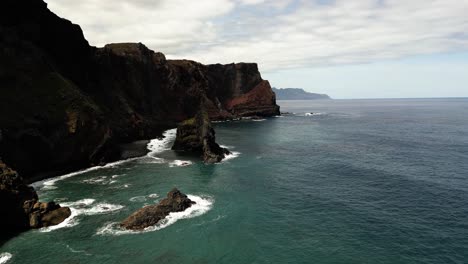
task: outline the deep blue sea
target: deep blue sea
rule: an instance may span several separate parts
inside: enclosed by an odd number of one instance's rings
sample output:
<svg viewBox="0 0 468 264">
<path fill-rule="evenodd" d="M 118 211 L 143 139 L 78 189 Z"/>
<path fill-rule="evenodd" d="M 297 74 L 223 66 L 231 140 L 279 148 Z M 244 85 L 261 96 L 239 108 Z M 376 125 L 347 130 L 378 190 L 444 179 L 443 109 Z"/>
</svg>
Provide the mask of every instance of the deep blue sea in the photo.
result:
<svg viewBox="0 0 468 264">
<path fill-rule="evenodd" d="M 72 208 L 74 216 L 58 227 L 26 232 L 0 246 L 0 263 L 286 263 L 372 263 L 422 263 L 429 264 L 468 263 L 468 99 L 397 99 L 382 100 L 278 101 L 282 111 L 290 114 L 265 120 L 216 123 L 217 141 L 230 148 L 235 154 L 221 164 L 205 165 L 196 158 L 178 156 L 169 149 L 175 131 L 167 131 L 165 140 L 152 140 L 148 156 L 64 176 L 35 184 L 43 200 L 55 199 Z M 137 209 L 160 200 L 173 187 L 177 187 L 198 203 L 188 211 L 171 215 L 166 222 L 142 232 L 133 233 L 120 230 L 117 223 Z"/>
</svg>

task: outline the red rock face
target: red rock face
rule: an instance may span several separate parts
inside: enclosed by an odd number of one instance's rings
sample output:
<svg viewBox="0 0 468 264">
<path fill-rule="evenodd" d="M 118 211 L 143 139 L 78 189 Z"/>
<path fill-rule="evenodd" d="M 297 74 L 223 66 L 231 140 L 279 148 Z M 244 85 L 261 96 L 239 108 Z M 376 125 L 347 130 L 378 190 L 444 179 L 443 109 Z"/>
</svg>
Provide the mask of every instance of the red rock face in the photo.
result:
<svg viewBox="0 0 468 264">
<path fill-rule="evenodd" d="M 176 127 L 178 122 L 196 115 L 202 99 L 211 120 L 223 120 L 252 115 L 261 116 L 279 115 L 279 110 L 268 82 L 263 80 L 255 63 L 220 64 L 206 65 L 191 60 L 166 60 L 164 54 L 152 51 L 140 43 L 127 43 L 109 44 L 102 48 L 90 47 L 79 26 L 57 16 L 48 10 L 46 4 L 40 0 L 3 0 L 0 10 L 0 31 L 2 35 L 0 48 L 0 157 L 19 172 L 27 182 L 66 173 L 84 167 L 120 159 L 119 145 L 137 140 L 158 137 L 164 129 Z"/>
<path fill-rule="evenodd" d="M 232 113 L 237 116 L 264 116 L 279 115 L 279 108 L 276 104 L 276 100 L 275 95 L 271 88 L 269 81 L 262 81 L 251 90 L 248 92 L 237 97 L 227 100 L 226 104 L 226 108 Z"/>
</svg>

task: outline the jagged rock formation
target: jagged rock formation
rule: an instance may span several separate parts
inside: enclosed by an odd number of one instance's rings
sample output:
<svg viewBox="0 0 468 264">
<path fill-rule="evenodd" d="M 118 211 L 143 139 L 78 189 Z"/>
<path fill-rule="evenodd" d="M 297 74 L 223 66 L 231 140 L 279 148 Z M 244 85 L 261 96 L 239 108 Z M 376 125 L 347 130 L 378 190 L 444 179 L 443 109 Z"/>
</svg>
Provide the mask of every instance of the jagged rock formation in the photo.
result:
<svg viewBox="0 0 468 264">
<path fill-rule="evenodd" d="M 331 99 L 328 95 L 324 94 L 320 94 L 307 92 L 300 88 L 273 88 L 271 89 L 275 92 L 277 100 L 318 100 Z"/>
<path fill-rule="evenodd" d="M 202 156 L 205 163 L 213 163 L 220 162 L 223 158 L 230 153 L 227 149 L 221 147 L 216 143 L 215 136 L 215 132 L 211 125 L 211 123 L 208 114 L 202 106 L 201 108 L 195 117 L 186 120 L 180 123 L 177 129 L 177 133 L 175 141 L 172 148 L 173 150 L 178 151 L 189 152 L 199 154 Z"/>
<path fill-rule="evenodd" d="M 119 145 L 136 140 L 157 137 L 164 129 L 175 127 L 177 123 L 195 115 L 200 104 L 200 98 L 205 98 L 204 105 L 210 118 L 214 120 L 227 119 L 253 115 L 258 116 L 279 115 L 279 110 L 269 84 L 262 79 L 256 64 L 250 63 L 205 65 L 189 60 L 167 60 L 162 53 L 154 52 L 140 43 L 109 44 L 102 48 L 93 47 L 88 44 L 79 26 L 57 16 L 47 9 L 47 4 L 40 0 L 3 0 L 0 9 L 0 157 L 15 169 L 29 182 L 121 158 Z"/>
<path fill-rule="evenodd" d="M 174 188 L 168 193 L 166 198 L 162 200 L 156 205 L 150 205 L 138 210 L 131 215 L 120 224 L 122 228 L 133 230 L 142 230 L 148 227 L 157 224 L 161 220 L 165 218 L 169 213 L 174 212 L 179 212 L 183 211 L 191 206 L 196 203 L 188 198 L 185 194 L 181 193 L 178 189 Z"/>
<path fill-rule="evenodd" d="M 16 172 L 0 161 L 0 201 L 2 202 L 0 222 L 0 233 L 19 231 L 31 228 L 37 228 L 50 226 L 59 224 L 72 214 L 68 207 L 61 207 L 53 202 L 39 202 L 37 194 L 32 187 L 26 185 L 23 180 Z"/>
</svg>

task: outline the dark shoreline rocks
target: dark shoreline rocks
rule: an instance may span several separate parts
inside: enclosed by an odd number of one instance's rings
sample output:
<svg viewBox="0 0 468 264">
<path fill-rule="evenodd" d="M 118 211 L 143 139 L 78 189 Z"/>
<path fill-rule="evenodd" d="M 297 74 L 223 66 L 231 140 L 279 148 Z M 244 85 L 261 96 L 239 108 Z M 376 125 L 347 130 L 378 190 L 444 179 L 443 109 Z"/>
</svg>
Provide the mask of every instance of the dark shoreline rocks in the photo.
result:
<svg viewBox="0 0 468 264">
<path fill-rule="evenodd" d="M 167 195 L 167 197 L 162 200 L 156 205 L 152 205 L 146 206 L 138 210 L 132 214 L 127 218 L 120 224 L 121 227 L 130 230 L 142 230 L 148 227 L 153 226 L 163 219 L 172 212 L 180 212 L 185 210 L 196 203 L 191 201 L 186 195 L 180 192 L 177 188 L 173 188 Z"/>
<path fill-rule="evenodd" d="M 71 210 L 67 207 L 63 207 L 53 202 L 39 202 L 39 199 L 33 187 L 26 185 L 21 177 L 14 170 L 10 168 L 0 160 L 0 201 L 2 202 L 0 222 L 0 229 L 2 233 L 17 231 L 18 232 L 33 228 L 38 228 L 56 225 L 62 222 L 71 215 Z"/>
<path fill-rule="evenodd" d="M 226 148 L 222 148 L 216 143 L 215 132 L 212 126 L 208 115 L 205 109 L 202 106 L 201 108 L 195 117 L 186 120 L 180 123 L 177 129 L 177 133 L 176 138 L 172 147 L 173 150 L 181 152 L 188 152 L 197 154 L 202 156 L 205 163 L 215 163 L 219 162 L 231 153 Z"/>
<path fill-rule="evenodd" d="M 204 97 L 203 104 L 211 120 L 227 120 L 251 116 L 273 116 L 279 114 L 279 106 L 268 82 L 262 78 L 256 63 L 241 63 L 204 65 L 191 60 L 167 60 L 163 54 L 152 50 L 140 43 L 124 43 L 108 44 L 101 48 L 90 46 L 79 26 L 52 13 L 42 0 L 5 0 L 1 2 L 0 15 L 0 157 L 8 164 L 16 169 L 26 182 L 30 182 L 121 159 L 135 154 L 122 149 L 120 145 L 139 140 L 144 140 L 161 136 L 163 131 L 177 126 L 179 122 L 195 116 Z"/>
</svg>

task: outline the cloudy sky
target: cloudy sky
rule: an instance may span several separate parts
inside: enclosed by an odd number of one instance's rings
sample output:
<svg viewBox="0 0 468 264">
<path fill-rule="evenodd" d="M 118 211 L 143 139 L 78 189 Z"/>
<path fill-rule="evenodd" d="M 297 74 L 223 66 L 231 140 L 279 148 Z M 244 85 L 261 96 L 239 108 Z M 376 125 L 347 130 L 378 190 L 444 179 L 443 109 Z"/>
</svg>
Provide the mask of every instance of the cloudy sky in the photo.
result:
<svg viewBox="0 0 468 264">
<path fill-rule="evenodd" d="M 468 0 L 233 0 L 46 0 L 51 10 L 81 26 L 88 41 L 93 45 L 100 46 L 114 42 L 142 42 L 155 51 L 161 51 L 169 58 L 186 58 L 208 63 L 257 62 L 264 78 L 269 79 L 272 85 L 278 87 L 301 87 L 309 91 L 326 93 L 335 98 L 438 97 L 468 96 Z"/>
</svg>

